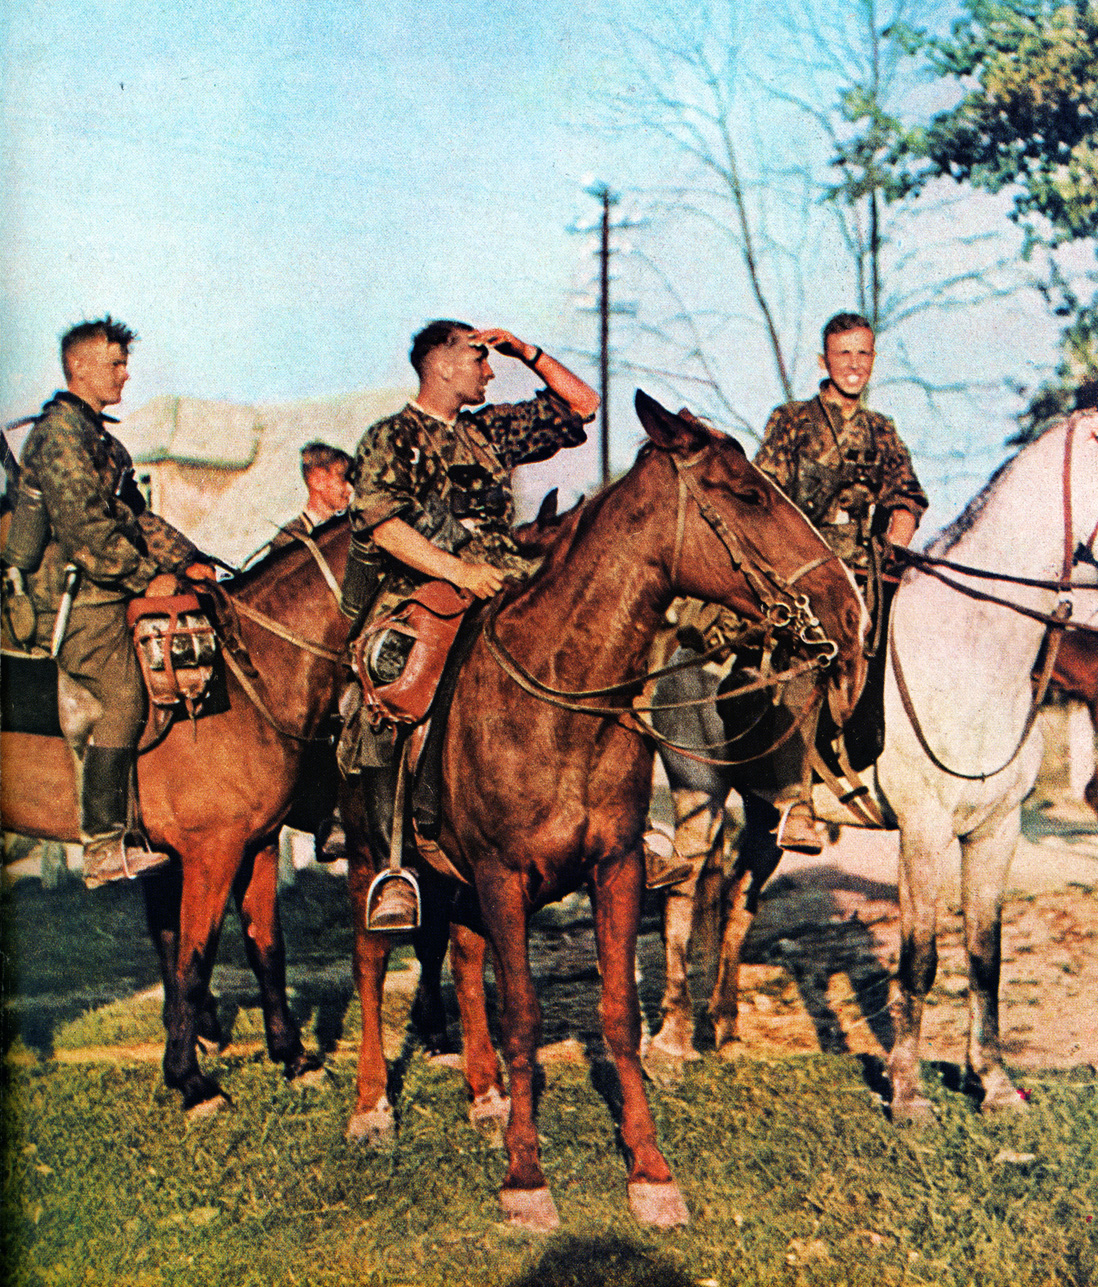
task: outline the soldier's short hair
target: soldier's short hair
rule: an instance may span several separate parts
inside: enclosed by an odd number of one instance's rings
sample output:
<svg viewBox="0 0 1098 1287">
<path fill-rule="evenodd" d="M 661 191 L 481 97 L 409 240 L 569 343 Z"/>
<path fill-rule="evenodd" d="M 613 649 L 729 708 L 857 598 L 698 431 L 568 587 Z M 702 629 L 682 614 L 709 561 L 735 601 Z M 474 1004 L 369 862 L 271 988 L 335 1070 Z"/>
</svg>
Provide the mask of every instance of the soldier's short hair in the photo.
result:
<svg viewBox="0 0 1098 1287">
<path fill-rule="evenodd" d="M 312 471 L 318 469 L 327 469 L 337 464 L 343 464 L 345 473 L 350 468 L 352 461 L 351 455 L 342 449 L 325 443 L 319 440 L 314 440 L 301 447 L 301 471 L 303 479 L 307 480 Z"/>
<path fill-rule="evenodd" d="M 851 312 L 840 312 L 827 321 L 822 331 L 822 351 L 826 356 L 829 337 L 846 333 L 858 329 L 868 329 L 872 335 L 875 329 L 864 316 Z"/>
<path fill-rule="evenodd" d="M 62 335 L 60 343 L 61 364 L 66 378 L 71 376 L 68 356 L 72 349 L 92 338 L 104 338 L 110 343 L 118 344 L 124 354 L 128 355 L 130 347 L 138 338 L 137 334 L 128 326 L 114 319 L 108 314 L 101 319 L 87 320 L 75 325 Z"/>
<path fill-rule="evenodd" d="M 435 349 L 453 344 L 458 335 L 472 333 L 476 329 L 468 323 L 447 319 L 436 319 L 427 324 L 413 336 L 409 359 L 412 366 L 418 376 L 422 377 L 424 360 Z"/>
</svg>

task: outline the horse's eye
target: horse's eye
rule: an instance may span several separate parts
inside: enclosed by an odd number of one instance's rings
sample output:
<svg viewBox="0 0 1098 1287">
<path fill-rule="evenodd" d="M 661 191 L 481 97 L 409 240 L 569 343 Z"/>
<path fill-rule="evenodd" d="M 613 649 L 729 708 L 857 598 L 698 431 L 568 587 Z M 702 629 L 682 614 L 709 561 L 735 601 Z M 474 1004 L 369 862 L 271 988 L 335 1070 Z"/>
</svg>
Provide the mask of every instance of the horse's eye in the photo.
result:
<svg viewBox="0 0 1098 1287">
<path fill-rule="evenodd" d="M 765 494 L 762 488 L 749 483 L 745 483 L 732 488 L 733 493 L 742 503 L 753 506 L 762 506 L 765 502 Z"/>
</svg>

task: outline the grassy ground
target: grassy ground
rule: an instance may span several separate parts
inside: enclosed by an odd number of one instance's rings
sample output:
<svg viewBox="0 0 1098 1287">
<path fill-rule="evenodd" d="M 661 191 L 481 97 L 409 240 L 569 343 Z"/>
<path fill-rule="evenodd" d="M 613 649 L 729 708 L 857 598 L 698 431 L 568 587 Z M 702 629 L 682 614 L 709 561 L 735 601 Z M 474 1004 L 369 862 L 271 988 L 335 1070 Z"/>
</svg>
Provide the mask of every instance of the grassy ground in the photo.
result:
<svg viewBox="0 0 1098 1287">
<path fill-rule="evenodd" d="M 481 1143 L 466 1120 L 459 1073 L 413 1058 L 404 1074 L 399 1142 L 393 1154 L 377 1155 L 346 1144 L 341 1136 L 352 1098 L 353 1064 L 339 1059 L 329 1087 L 302 1093 L 285 1086 L 259 1056 L 221 1061 L 220 1070 L 235 1107 L 209 1120 L 188 1124 L 152 1066 L 8 1064 L 4 1099 L 3 1256 L 10 1284 L 382 1284 L 862 1284 L 1087 1284 L 1098 1275 L 1098 1078 L 1090 1071 L 1030 1078 L 1031 1112 L 1009 1120 L 985 1121 L 934 1072 L 929 1081 L 941 1124 L 923 1133 L 897 1132 L 886 1121 L 856 1059 L 824 1055 L 723 1065 L 711 1057 L 692 1068 L 679 1092 L 651 1091 L 662 1139 L 694 1217 L 689 1230 L 657 1237 L 634 1226 L 627 1212 L 623 1169 L 596 1067 L 550 1065 L 540 1116 L 545 1165 L 564 1223 L 548 1240 L 514 1234 L 499 1222 L 494 1199 L 504 1160 Z"/>
<path fill-rule="evenodd" d="M 630 1219 L 613 1121 L 614 1077 L 598 1059 L 590 1066 L 573 1040 L 572 1061 L 548 1062 L 539 1119 L 545 1166 L 564 1224 L 558 1234 L 537 1240 L 500 1223 L 495 1197 L 505 1164 L 472 1132 L 459 1072 L 411 1053 L 399 1063 L 399 1140 L 392 1154 L 374 1155 L 342 1140 L 353 1097 L 355 1019 L 342 882 L 310 871 L 283 898 L 294 1006 L 310 1041 L 330 1051 L 328 1086 L 300 1092 L 286 1086 L 261 1051 L 261 1024 L 236 925 L 227 924 L 215 980 L 235 1044 L 212 1064 L 234 1104 L 211 1120 L 189 1122 L 161 1081 L 158 972 L 134 889 L 108 887 L 90 896 L 77 881 L 48 892 L 29 879 L 0 893 L 6 1058 L 0 1069 L 0 1265 L 12 1285 L 194 1287 L 501 1284 L 505 1287 L 729 1287 L 733 1284 L 958 1284 L 1048 1287 L 1098 1283 L 1098 1075 L 1091 1066 L 1018 1074 L 1032 1097 L 1028 1115 L 986 1121 L 956 1088 L 957 1069 L 948 1063 L 927 1069 L 940 1124 L 923 1132 L 893 1130 L 877 1098 L 878 1070 L 868 1055 L 793 1055 L 720 1063 L 712 1054 L 690 1067 L 679 1089 L 649 1088 L 662 1142 L 692 1212 L 690 1229 L 658 1237 Z M 593 998 L 598 981 L 570 963 L 566 985 Z"/>
</svg>

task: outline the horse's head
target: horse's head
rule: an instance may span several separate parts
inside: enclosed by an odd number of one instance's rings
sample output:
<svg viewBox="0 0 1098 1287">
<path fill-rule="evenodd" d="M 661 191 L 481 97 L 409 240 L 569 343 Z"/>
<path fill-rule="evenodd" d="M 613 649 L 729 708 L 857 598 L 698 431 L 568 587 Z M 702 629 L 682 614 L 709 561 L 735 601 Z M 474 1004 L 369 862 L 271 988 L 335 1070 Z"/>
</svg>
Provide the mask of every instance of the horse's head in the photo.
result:
<svg viewBox="0 0 1098 1287">
<path fill-rule="evenodd" d="M 517 526 L 513 529 L 512 535 L 522 554 L 533 559 L 545 555 L 565 532 L 570 531 L 585 502 L 585 497 L 581 497 L 572 509 L 563 514 L 557 512 L 558 490 L 555 486 L 544 497 L 534 520 Z"/>
<path fill-rule="evenodd" d="M 766 476 L 753 466 L 735 439 L 714 431 L 686 411 L 675 415 L 638 389 L 636 411 L 656 451 L 671 462 L 676 476 L 678 499 L 674 515 L 668 517 L 667 568 L 673 592 L 726 605 L 751 621 L 791 612 L 795 619 L 818 618 L 818 628 L 800 626 L 809 649 L 820 629 L 838 648 L 830 673 L 829 705 L 837 724 L 847 719 L 864 685 L 866 664 L 864 646 L 869 617 L 850 573 L 803 514 Z"/>
</svg>

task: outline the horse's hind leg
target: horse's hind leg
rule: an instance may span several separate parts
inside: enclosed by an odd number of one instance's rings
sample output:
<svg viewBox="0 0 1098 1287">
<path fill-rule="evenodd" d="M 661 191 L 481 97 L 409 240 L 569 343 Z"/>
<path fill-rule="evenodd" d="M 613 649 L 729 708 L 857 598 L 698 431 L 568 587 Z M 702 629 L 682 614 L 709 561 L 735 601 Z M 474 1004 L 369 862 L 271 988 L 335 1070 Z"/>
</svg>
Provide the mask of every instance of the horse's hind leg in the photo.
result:
<svg viewBox="0 0 1098 1287">
<path fill-rule="evenodd" d="M 729 1058 L 736 1048 L 738 1015 L 738 989 L 743 946 L 756 914 L 761 890 L 780 862 L 781 851 L 775 842 L 772 827 L 777 822 L 777 811 L 767 802 L 749 793 L 744 796 L 745 825 L 740 838 L 739 852 L 725 897 L 726 909 L 718 959 L 717 976 L 707 1009 L 713 1024 L 716 1049 L 722 1057 Z"/>
<path fill-rule="evenodd" d="M 272 1060 L 282 1064 L 287 1081 L 315 1081 L 323 1066 L 321 1059 L 303 1049 L 299 1028 L 289 1010 L 286 992 L 285 947 L 277 899 L 278 853 L 276 841 L 271 841 L 243 863 L 234 882 L 234 891 L 248 959 L 259 985 L 268 1052 Z"/>
<path fill-rule="evenodd" d="M 696 919 L 704 910 L 698 906 L 698 890 L 705 887 L 701 875 L 723 843 L 723 800 L 716 799 L 707 791 L 679 789 L 672 792 L 675 821 L 675 846 L 680 855 L 692 864 L 692 874 L 688 879 L 666 890 L 663 922 L 666 980 L 661 1006 L 663 1017 L 660 1029 L 649 1043 L 645 1058 L 659 1064 L 661 1055 L 674 1062 L 699 1058 L 694 1042 L 694 1015 L 689 983 L 689 952 Z"/>
<path fill-rule="evenodd" d="M 442 996 L 441 974 L 449 940 L 448 929 L 450 914 L 449 894 L 429 872 L 422 872 L 420 883 L 422 904 L 421 925 L 414 937 L 414 948 L 421 967 L 420 978 L 410 1015 L 410 1023 L 428 1055 L 444 1053 L 452 1048 L 447 1031 L 447 1018 Z"/>
<path fill-rule="evenodd" d="M 450 930 L 451 962 L 460 1013 L 463 1038 L 463 1068 L 471 1097 L 470 1120 L 483 1137 L 495 1147 L 503 1147 L 504 1135 L 510 1116 L 511 1104 L 504 1087 L 500 1062 L 491 1041 L 488 1025 L 484 984 L 484 969 L 487 945 L 483 936 L 455 921 Z"/>
<path fill-rule="evenodd" d="M 218 848 L 193 850 L 183 857 L 183 874 L 176 958 L 166 993 L 166 1023 L 168 1031 L 163 1066 L 166 1085 L 182 1092 L 184 1108 L 189 1111 L 220 1104 L 225 1099 L 217 1081 L 200 1071 L 196 1053 L 198 1016 L 209 1003 L 210 981 L 226 905 L 237 864 L 224 861 L 223 855 L 234 847 L 222 837 Z"/>
<path fill-rule="evenodd" d="M 999 1027 L 999 995 L 1001 954 L 1002 905 L 1007 873 L 1020 833 L 1020 810 L 1014 807 L 991 833 L 962 840 L 962 888 L 966 946 L 968 959 L 969 1032 L 967 1058 L 969 1080 L 977 1082 L 983 1093 L 981 1111 L 1017 1110 L 1026 1106 L 1002 1064 Z"/>
<path fill-rule="evenodd" d="M 605 875 L 599 870 L 594 893 L 597 950 L 602 982 L 602 1017 L 604 1034 L 618 1073 L 622 1093 L 621 1138 L 629 1157 L 629 1198 L 631 1210 L 638 1222 L 664 1228 L 688 1223 L 688 1212 L 668 1165 L 657 1145 L 655 1124 L 645 1094 L 640 1056 L 640 1007 L 636 980 L 635 955 L 643 877 L 643 861 L 640 851 L 626 857 Z"/>
</svg>

